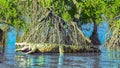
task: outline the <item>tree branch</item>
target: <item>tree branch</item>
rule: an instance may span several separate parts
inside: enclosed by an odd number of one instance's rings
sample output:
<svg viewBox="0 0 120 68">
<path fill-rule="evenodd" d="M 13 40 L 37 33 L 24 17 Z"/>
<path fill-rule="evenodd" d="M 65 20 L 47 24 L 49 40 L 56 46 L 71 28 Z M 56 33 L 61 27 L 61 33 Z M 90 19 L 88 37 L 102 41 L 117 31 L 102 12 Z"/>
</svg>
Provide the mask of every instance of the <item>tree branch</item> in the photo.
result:
<svg viewBox="0 0 120 68">
<path fill-rule="evenodd" d="M 1 19 L 0 20 L 0 24 L 6 24 L 10 26 L 14 26 L 13 25 L 8 23 L 5 21 Z"/>
</svg>

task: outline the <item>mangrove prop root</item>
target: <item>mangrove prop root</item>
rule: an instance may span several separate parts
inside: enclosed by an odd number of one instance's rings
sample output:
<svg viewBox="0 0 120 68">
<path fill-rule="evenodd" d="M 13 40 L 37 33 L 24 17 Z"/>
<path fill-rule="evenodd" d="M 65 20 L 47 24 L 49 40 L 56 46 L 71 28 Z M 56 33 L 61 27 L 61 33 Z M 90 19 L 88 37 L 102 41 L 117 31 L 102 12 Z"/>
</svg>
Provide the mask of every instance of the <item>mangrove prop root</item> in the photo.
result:
<svg viewBox="0 0 120 68">
<path fill-rule="evenodd" d="M 24 32 L 22 37 L 20 41 L 21 42 L 26 42 L 41 43 L 54 43 L 59 44 L 74 45 L 82 45 L 80 46 L 89 45 L 91 44 L 91 41 L 86 37 L 84 35 L 80 29 L 78 27 L 76 23 L 77 22 L 66 22 L 60 17 L 55 15 L 53 11 L 52 11 L 50 12 L 42 19 L 37 23 L 36 24 L 36 25 L 29 26 L 26 32 Z"/>
<path fill-rule="evenodd" d="M 115 28 L 111 27 L 109 32 L 106 34 L 105 38 L 106 40 L 105 45 L 111 48 L 112 47 L 120 46 L 120 36 L 119 31 L 120 33 L 120 27 L 116 28 L 115 26 L 113 27 Z"/>
<path fill-rule="evenodd" d="M 25 46 L 23 48 L 17 49 L 15 50 L 18 51 L 29 51 L 25 54 L 28 54 L 36 52 L 38 49 L 38 51 L 43 53 L 45 52 L 49 52 L 53 53 L 56 52 L 60 52 L 60 54 L 67 53 L 77 53 L 85 51 L 86 52 L 94 51 L 98 52 L 100 50 L 98 49 L 93 48 L 95 47 L 88 46 L 86 45 L 91 45 L 91 41 L 86 37 L 84 35 L 80 29 L 78 27 L 76 23 L 77 22 L 68 22 L 64 21 L 61 17 L 55 15 L 53 11 L 49 12 L 42 20 L 37 23 L 32 25 L 32 24 L 31 22 L 29 27 L 28 25 L 28 28 L 23 34 L 19 42 L 27 42 Z M 29 41 L 30 43 L 30 44 L 28 43 Z M 33 44 L 34 43 L 36 44 Z M 48 44 L 45 44 L 46 43 Z"/>
</svg>

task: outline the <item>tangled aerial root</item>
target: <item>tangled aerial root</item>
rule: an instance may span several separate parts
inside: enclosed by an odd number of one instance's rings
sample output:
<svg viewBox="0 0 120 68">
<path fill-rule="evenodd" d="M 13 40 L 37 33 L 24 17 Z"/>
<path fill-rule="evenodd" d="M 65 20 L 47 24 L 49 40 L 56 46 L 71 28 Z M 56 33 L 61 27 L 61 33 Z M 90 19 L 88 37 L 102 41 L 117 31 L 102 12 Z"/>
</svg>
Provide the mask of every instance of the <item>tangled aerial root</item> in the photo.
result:
<svg viewBox="0 0 120 68">
<path fill-rule="evenodd" d="M 60 17 L 55 15 L 53 11 L 50 12 L 46 15 L 48 16 L 46 16 L 39 22 L 34 25 L 30 26 L 29 27 L 27 31 L 25 32 L 24 33 L 22 37 L 20 42 L 24 42 L 39 43 L 49 43 L 53 44 L 51 43 L 59 44 L 74 45 L 79 45 L 83 46 L 86 45 L 90 45 L 91 43 L 91 41 L 86 37 L 84 35 L 80 29 L 78 27 L 76 23 L 77 22 L 66 22 Z"/>
<path fill-rule="evenodd" d="M 106 41 L 105 44 L 107 46 L 111 48 L 111 47 L 114 47 L 117 46 L 117 47 L 120 46 L 120 26 L 119 27 L 114 27 L 115 26 L 111 27 L 110 31 L 108 32 L 106 36 L 107 38 L 104 39 L 110 39 Z M 120 25 L 120 24 L 119 24 Z M 113 28 L 114 27 L 114 28 Z M 112 31 L 112 32 L 111 32 Z"/>
</svg>

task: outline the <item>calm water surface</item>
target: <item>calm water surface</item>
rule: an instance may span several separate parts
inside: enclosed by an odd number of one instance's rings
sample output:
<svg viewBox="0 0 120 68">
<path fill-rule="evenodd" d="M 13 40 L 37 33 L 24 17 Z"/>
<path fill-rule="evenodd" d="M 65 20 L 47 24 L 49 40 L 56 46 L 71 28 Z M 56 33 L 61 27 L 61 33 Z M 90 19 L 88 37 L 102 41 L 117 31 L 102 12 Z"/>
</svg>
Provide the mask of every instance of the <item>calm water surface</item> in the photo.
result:
<svg viewBox="0 0 120 68">
<path fill-rule="evenodd" d="M 16 38 L 16 34 L 13 30 L 13 32 L 9 32 L 8 35 L 8 42 L 6 48 L 5 54 L 4 55 L 0 55 L 0 68 L 120 68 L 120 51 L 115 51 L 115 49 L 114 49 L 111 51 L 106 49 L 104 45 L 101 45 L 100 48 L 102 52 L 101 54 L 95 53 L 81 53 L 77 54 L 79 53 L 74 54 L 72 53 L 61 55 L 60 55 L 56 53 L 50 53 L 42 54 L 38 53 L 38 54 L 27 55 L 21 52 L 17 52 L 17 53 L 13 50 L 15 50 L 15 45 L 14 45 Z M 104 43 L 104 39 L 102 38 L 105 32 L 106 31 L 105 30 L 108 31 L 106 30 L 108 29 L 104 29 L 104 30 L 104 32 L 99 32 L 99 38 L 101 41 L 101 43 Z M 104 25 L 99 27 L 99 29 L 97 30 L 99 30 L 103 31 L 102 29 L 105 28 L 106 27 L 105 24 Z M 90 34 L 91 33 L 87 34 L 87 31 L 84 30 L 84 34 L 85 32 L 88 36 L 88 38 Z M 100 28 L 102 27 L 102 28 L 101 30 Z M 91 28 L 90 30 L 92 30 Z"/>
</svg>

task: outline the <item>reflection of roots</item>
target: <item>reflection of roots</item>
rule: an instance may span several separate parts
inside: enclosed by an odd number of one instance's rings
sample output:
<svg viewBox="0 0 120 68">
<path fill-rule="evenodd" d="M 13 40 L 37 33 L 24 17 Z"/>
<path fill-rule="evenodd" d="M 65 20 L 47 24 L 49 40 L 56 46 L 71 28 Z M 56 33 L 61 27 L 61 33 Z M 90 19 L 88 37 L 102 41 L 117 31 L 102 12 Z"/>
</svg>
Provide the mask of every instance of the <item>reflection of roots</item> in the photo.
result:
<svg viewBox="0 0 120 68">
<path fill-rule="evenodd" d="M 26 45 L 19 49 L 16 49 L 16 51 L 27 51 L 26 55 L 27 54 L 36 53 L 34 52 L 38 51 L 42 53 L 61 53 L 59 54 L 68 53 L 75 53 L 88 52 L 100 52 L 100 51 L 97 47 L 89 46 L 84 47 L 86 46 L 78 46 L 70 45 L 66 45 L 52 44 L 46 43 L 36 44 L 30 43 L 26 43 Z"/>
</svg>

